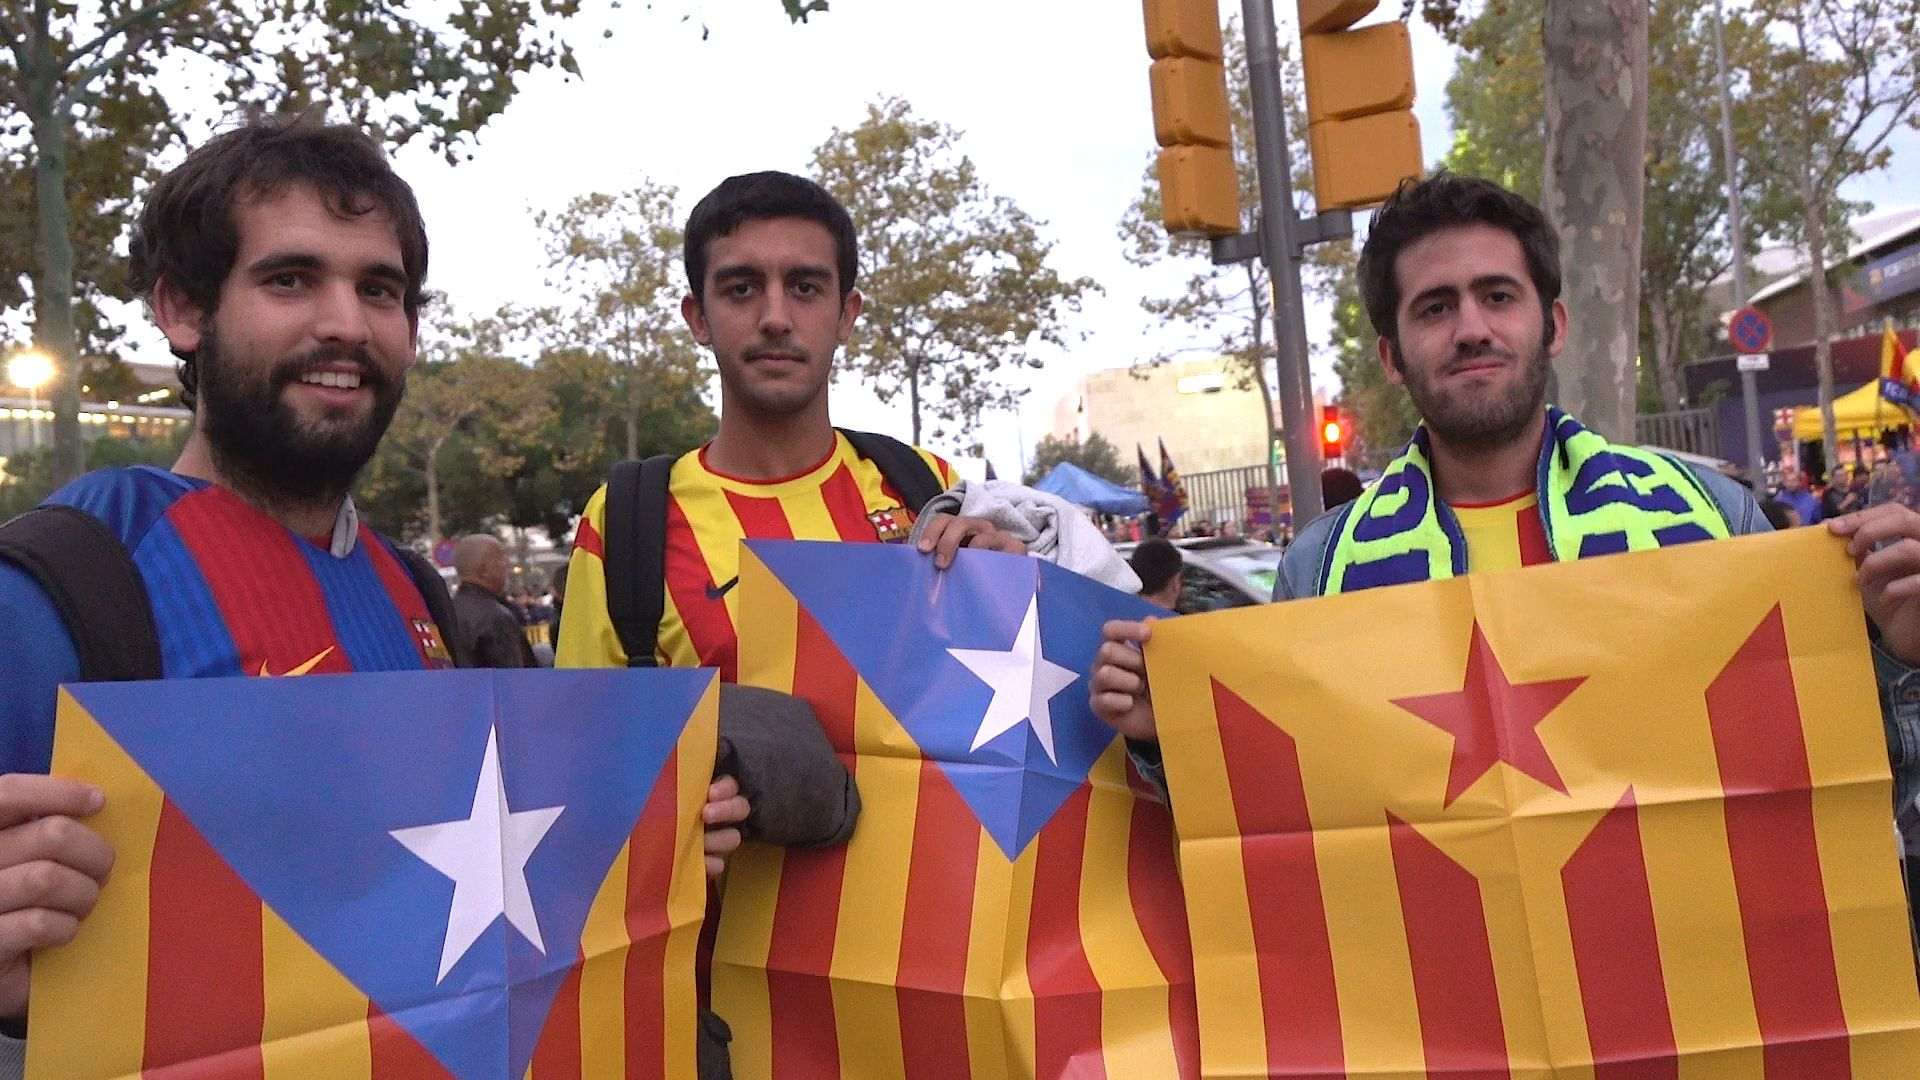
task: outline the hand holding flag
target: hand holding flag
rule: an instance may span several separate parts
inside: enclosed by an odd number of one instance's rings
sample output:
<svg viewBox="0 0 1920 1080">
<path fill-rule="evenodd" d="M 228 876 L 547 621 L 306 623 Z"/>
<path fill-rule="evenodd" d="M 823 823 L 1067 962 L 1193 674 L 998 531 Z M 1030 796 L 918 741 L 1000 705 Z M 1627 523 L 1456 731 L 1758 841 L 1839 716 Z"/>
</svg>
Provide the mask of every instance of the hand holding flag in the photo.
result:
<svg viewBox="0 0 1920 1080">
<path fill-rule="evenodd" d="M 80 821 L 100 812 L 105 798 L 97 787 L 69 779 L 29 774 L 0 775 L 0 856 L 8 861 L 0 871 L 0 895 L 7 905 L 0 913 L 0 1018 L 23 1018 L 28 1005 L 29 957 L 34 950 L 67 944 L 92 911 L 114 861 L 114 851 L 99 834 Z"/>
</svg>

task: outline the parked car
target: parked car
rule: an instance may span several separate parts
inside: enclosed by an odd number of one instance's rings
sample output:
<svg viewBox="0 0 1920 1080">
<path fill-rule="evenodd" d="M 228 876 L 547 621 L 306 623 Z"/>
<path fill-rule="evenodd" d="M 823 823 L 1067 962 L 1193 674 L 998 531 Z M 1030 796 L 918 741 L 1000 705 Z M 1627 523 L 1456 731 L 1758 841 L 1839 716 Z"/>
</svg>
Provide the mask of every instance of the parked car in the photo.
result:
<svg viewBox="0 0 1920 1080">
<path fill-rule="evenodd" d="M 1173 540 L 1183 559 L 1183 587 L 1176 609 L 1181 615 L 1269 602 L 1272 597 L 1283 551 L 1280 547 L 1233 537 L 1197 537 Z M 1116 550 L 1125 558 L 1138 544 L 1129 542 L 1116 545 Z"/>
</svg>

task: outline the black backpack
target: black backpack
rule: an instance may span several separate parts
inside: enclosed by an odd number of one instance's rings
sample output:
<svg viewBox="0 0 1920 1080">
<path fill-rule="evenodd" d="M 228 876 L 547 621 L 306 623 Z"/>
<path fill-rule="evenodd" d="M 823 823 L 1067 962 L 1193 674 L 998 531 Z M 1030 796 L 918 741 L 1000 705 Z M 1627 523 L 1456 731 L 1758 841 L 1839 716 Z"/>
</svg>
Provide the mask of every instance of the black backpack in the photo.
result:
<svg viewBox="0 0 1920 1080">
<path fill-rule="evenodd" d="M 667 524 L 666 501 L 671 470 L 679 455 L 669 454 L 617 463 L 609 474 L 605 501 L 604 564 L 608 615 L 632 667 L 656 667 L 655 652 L 664 605 L 664 583 Z M 916 515 L 945 488 L 937 474 L 910 445 L 882 434 L 838 429 L 862 458 L 872 461 L 899 494 L 906 508 Z"/>
<path fill-rule="evenodd" d="M 163 673 L 157 630 L 146 585 L 124 544 L 102 521 L 87 512 L 63 505 L 45 505 L 0 524 L 0 558 L 17 565 L 34 577 L 57 609 L 71 637 L 80 665 L 82 682 L 160 679 Z M 400 557 L 450 650 L 456 638 L 451 598 L 439 572 L 420 554 L 381 538 Z"/>
</svg>

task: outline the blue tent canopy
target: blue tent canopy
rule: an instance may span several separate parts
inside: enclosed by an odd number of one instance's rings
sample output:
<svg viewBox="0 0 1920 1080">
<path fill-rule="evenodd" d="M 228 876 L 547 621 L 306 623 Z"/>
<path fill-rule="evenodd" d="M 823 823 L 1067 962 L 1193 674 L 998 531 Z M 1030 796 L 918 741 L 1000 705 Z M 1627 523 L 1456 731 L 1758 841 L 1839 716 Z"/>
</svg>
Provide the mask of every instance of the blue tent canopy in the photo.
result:
<svg viewBox="0 0 1920 1080">
<path fill-rule="evenodd" d="M 1148 500 L 1141 492 L 1121 486 L 1089 472 L 1069 462 L 1061 462 L 1034 486 L 1038 489 L 1104 513 L 1120 515 L 1145 514 L 1150 508 Z"/>
</svg>

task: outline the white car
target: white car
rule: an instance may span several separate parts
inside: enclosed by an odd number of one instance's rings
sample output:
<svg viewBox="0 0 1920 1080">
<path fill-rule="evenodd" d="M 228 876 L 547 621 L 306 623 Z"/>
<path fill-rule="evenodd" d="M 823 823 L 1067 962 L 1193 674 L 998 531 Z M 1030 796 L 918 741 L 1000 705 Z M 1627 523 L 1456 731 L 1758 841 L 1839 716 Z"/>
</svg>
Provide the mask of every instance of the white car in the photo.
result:
<svg viewBox="0 0 1920 1080">
<path fill-rule="evenodd" d="M 1180 615 L 1271 602 L 1283 552 L 1281 547 L 1235 537 L 1195 537 L 1170 541 L 1181 553 L 1183 561 L 1183 586 L 1176 610 Z M 1128 558 L 1137 544 L 1129 542 L 1116 545 L 1116 551 Z"/>
</svg>

